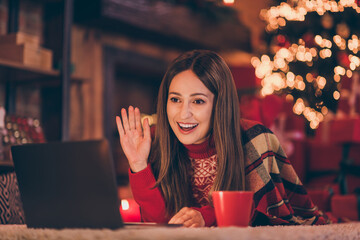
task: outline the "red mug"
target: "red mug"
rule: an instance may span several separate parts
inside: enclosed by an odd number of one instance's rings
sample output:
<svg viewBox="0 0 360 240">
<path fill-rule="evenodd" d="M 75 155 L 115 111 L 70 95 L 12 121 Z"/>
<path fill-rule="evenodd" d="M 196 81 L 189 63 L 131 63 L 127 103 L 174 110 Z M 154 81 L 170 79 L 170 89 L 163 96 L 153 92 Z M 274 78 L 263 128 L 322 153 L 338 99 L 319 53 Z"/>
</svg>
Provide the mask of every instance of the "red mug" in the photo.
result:
<svg viewBox="0 0 360 240">
<path fill-rule="evenodd" d="M 249 225 L 250 217 L 252 208 L 253 200 L 253 192 L 249 191 L 215 191 L 212 193 L 213 205 L 214 205 L 217 224 L 220 227 L 232 226 L 236 226 L 245 227 Z"/>
</svg>

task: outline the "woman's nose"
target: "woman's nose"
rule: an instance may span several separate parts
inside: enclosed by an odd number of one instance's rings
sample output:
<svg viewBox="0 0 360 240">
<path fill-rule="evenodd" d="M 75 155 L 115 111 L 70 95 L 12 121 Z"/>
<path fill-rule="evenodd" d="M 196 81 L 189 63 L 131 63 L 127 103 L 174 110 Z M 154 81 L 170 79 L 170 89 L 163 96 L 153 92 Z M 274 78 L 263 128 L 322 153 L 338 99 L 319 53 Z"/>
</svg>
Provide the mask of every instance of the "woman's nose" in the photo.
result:
<svg viewBox="0 0 360 240">
<path fill-rule="evenodd" d="M 183 103 L 180 110 L 180 112 L 181 110 L 180 115 L 182 119 L 186 119 L 192 116 L 191 108 L 190 108 L 189 104 L 185 103 Z"/>
</svg>

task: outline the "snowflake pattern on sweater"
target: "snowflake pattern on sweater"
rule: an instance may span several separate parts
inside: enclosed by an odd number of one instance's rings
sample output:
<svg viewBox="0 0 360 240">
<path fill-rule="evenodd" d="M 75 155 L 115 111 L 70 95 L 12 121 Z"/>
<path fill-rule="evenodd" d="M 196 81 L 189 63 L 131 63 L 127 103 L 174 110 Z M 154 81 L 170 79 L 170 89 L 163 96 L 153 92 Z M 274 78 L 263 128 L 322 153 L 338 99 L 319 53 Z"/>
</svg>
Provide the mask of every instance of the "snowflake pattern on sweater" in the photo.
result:
<svg viewBox="0 0 360 240">
<path fill-rule="evenodd" d="M 214 155 L 208 158 L 200 159 L 190 158 L 191 162 L 192 171 L 191 176 L 192 189 L 193 195 L 197 203 L 201 206 L 209 205 L 209 192 L 213 185 L 217 172 L 217 155 Z"/>
</svg>

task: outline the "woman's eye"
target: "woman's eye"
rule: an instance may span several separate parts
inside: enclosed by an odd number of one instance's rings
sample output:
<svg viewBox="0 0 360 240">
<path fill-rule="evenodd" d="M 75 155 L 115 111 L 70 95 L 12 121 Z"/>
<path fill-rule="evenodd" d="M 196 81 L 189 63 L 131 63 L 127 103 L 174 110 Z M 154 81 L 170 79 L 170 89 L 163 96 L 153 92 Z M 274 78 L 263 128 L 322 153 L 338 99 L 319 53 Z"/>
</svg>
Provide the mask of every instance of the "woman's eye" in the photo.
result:
<svg viewBox="0 0 360 240">
<path fill-rule="evenodd" d="M 180 101 L 178 98 L 172 97 L 171 96 L 170 101 L 175 103 Z"/>
<path fill-rule="evenodd" d="M 196 104 L 201 104 L 205 103 L 205 101 L 201 99 L 197 99 L 193 102 Z"/>
</svg>

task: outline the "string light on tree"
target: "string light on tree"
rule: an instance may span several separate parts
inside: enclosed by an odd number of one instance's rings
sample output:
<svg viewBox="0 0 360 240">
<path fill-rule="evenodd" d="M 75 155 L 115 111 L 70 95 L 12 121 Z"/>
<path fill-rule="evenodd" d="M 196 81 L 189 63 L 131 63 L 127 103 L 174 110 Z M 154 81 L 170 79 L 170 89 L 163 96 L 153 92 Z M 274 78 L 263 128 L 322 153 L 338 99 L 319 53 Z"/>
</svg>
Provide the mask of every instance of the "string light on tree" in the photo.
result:
<svg viewBox="0 0 360 240">
<path fill-rule="evenodd" d="M 255 68 L 255 75 L 262 80 L 262 87 L 261 94 L 265 95 L 277 93 L 285 93 L 293 98 L 294 104 L 293 112 L 304 116 L 309 122 L 309 126 L 315 129 L 329 111 L 335 112 L 337 108 L 337 102 L 340 98 L 341 81 L 344 77 L 352 78 L 354 71 L 358 71 L 360 67 L 360 60 L 359 56 L 360 50 L 360 12 L 359 1 L 349 0 L 275 0 L 278 5 L 262 10 L 260 16 L 267 22 L 265 39 L 268 44 L 268 52 L 260 54 L 260 57 L 253 57 L 252 64 Z"/>
</svg>

